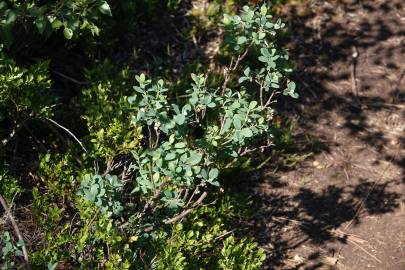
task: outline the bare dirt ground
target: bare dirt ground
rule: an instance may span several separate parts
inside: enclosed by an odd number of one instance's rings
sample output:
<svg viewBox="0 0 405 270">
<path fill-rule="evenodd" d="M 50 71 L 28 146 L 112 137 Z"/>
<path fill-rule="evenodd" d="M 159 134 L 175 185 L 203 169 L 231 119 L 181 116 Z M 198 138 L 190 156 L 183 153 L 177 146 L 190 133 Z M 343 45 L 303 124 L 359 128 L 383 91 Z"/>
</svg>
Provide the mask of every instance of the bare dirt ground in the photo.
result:
<svg viewBox="0 0 405 270">
<path fill-rule="evenodd" d="M 295 167 L 276 170 L 271 165 L 259 177 L 259 183 L 252 188 L 256 198 L 260 198 L 260 215 L 252 224 L 263 248 L 269 253 L 266 269 L 384 269 L 405 270 L 405 63 L 405 2 L 401 0 L 365 0 L 361 1 L 311 1 L 307 4 L 288 5 L 284 13 L 291 15 L 292 46 L 291 51 L 298 64 L 296 80 L 300 86 L 301 97 L 296 105 L 284 104 L 282 110 L 299 117 L 294 135 L 299 146 L 296 150 L 303 158 Z"/>
</svg>

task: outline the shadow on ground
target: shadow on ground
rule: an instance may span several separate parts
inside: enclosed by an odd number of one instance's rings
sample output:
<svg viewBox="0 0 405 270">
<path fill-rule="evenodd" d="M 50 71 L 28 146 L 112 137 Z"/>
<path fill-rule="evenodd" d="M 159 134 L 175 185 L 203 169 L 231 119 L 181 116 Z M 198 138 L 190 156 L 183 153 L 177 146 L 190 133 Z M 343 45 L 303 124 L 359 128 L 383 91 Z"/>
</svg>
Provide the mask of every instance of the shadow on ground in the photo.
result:
<svg viewBox="0 0 405 270">
<path fill-rule="evenodd" d="M 343 1 L 312 1 L 308 4 L 287 4 L 284 12 L 288 18 L 291 35 L 291 51 L 299 66 L 294 78 L 300 86 L 301 97 L 296 105 L 287 100 L 280 104 L 279 111 L 295 118 L 299 116 L 298 126 L 295 134 L 297 138 L 307 135 L 318 139 L 324 146 L 310 155 L 305 145 L 297 149 L 306 149 L 301 155 L 311 156 L 292 168 L 283 167 L 275 173 L 273 164 L 256 177 L 262 180 L 246 182 L 257 199 L 261 210 L 250 226 L 268 254 L 266 269 L 404 269 L 402 248 L 405 238 L 402 232 L 403 222 L 397 218 L 404 207 L 405 156 L 404 152 L 405 110 L 404 56 L 405 52 L 405 5 L 401 0 L 391 1 Z"/>
</svg>

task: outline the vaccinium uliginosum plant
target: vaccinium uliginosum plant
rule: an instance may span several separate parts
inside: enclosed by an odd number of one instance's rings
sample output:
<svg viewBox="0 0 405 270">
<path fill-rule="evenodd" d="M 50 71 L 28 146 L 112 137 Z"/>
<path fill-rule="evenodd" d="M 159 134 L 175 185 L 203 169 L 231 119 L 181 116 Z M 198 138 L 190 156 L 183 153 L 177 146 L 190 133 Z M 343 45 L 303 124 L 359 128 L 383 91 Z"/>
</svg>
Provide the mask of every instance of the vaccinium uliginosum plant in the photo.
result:
<svg viewBox="0 0 405 270">
<path fill-rule="evenodd" d="M 88 200 L 94 202 L 101 210 L 104 213 L 108 216 L 114 215 L 118 215 L 122 212 L 122 207 L 120 202 L 121 184 L 120 184 L 117 176 L 112 176 L 108 174 L 103 177 L 99 175 L 91 176 L 87 174 L 84 178 L 81 184 L 81 188 L 78 194 L 84 196 Z"/>
<path fill-rule="evenodd" d="M 172 209 L 165 214 L 184 209 L 176 217 L 164 216 L 164 223 L 171 223 L 183 217 L 190 209 L 200 204 L 206 195 L 203 189 L 209 185 L 219 186 L 218 177 L 221 169 L 232 166 L 240 157 L 257 149 L 253 146 L 253 142 L 262 141 L 268 144 L 271 137 L 269 126 L 273 113 L 271 106 L 276 95 L 280 93 L 296 98 L 295 84 L 287 79 L 286 75 L 291 71 L 286 51 L 279 49 L 274 42 L 278 32 L 285 26 L 280 20 L 274 21 L 264 4 L 260 9 L 251 9 L 245 6 L 240 16 L 223 16 L 226 33 L 225 44 L 231 51 L 231 64 L 224 70 L 223 83 L 214 87 L 208 86 L 209 74 L 191 74 L 192 82 L 185 99 L 178 103 L 168 97 L 168 91 L 163 80 L 154 82 L 143 74 L 136 76 L 137 84 L 134 88 L 134 94 L 127 98 L 132 117 L 132 125 L 142 129 L 144 144 L 140 149 L 132 152 L 132 167 L 134 174 L 131 196 L 135 197 L 140 210 L 134 217 L 138 221 L 146 212 L 155 213 L 163 209 Z M 202 130 L 201 135 L 195 135 L 197 128 Z M 249 67 L 249 63 L 256 68 Z"/>
</svg>

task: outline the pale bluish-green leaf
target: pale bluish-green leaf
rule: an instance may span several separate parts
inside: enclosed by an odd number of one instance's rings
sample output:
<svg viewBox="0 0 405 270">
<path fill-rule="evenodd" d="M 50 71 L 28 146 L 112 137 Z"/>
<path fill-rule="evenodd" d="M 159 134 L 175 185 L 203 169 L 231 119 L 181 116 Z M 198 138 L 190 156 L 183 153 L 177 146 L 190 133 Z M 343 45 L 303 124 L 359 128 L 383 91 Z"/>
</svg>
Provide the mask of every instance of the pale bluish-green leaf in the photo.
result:
<svg viewBox="0 0 405 270">
<path fill-rule="evenodd" d="M 170 161 L 175 159 L 176 158 L 176 154 L 174 153 L 170 153 L 166 155 L 165 160 L 166 160 Z"/>
<path fill-rule="evenodd" d="M 5 23 L 6 25 L 10 25 L 14 23 L 16 21 L 17 17 L 17 13 L 13 10 L 7 10 L 6 12 L 7 14 Z"/>
<path fill-rule="evenodd" d="M 40 17 L 35 20 L 35 24 L 40 34 L 43 34 L 45 30 L 47 21 L 45 18 L 45 17 L 40 16 L 42 17 Z"/>
<path fill-rule="evenodd" d="M 247 67 L 244 71 L 244 75 L 248 77 L 250 74 L 250 67 Z"/>
<path fill-rule="evenodd" d="M 233 124 L 236 129 L 240 129 L 242 125 L 241 120 L 240 118 L 235 116 L 235 118 L 233 120 Z"/>
<path fill-rule="evenodd" d="M 269 61 L 267 57 L 263 56 L 259 56 L 258 59 L 260 61 L 265 63 Z"/>
<path fill-rule="evenodd" d="M 250 128 L 245 128 L 241 130 L 241 134 L 245 137 L 249 137 L 248 138 L 253 136 L 253 134 Z"/>
<path fill-rule="evenodd" d="M 219 174 L 219 170 L 216 168 L 214 168 L 210 170 L 209 173 L 209 178 L 211 181 L 216 179 L 217 178 Z"/>
<path fill-rule="evenodd" d="M 188 164 L 192 166 L 197 165 L 202 159 L 202 155 L 199 154 L 195 152 L 191 152 L 191 154 L 187 161 Z"/>
<path fill-rule="evenodd" d="M 185 124 L 184 123 L 186 118 L 185 117 L 183 114 L 179 114 L 175 116 L 174 116 L 173 120 L 179 125 Z"/>
<path fill-rule="evenodd" d="M 186 146 L 186 144 L 182 142 L 178 142 L 180 143 L 177 143 L 173 146 L 178 149 L 185 148 Z"/>
<path fill-rule="evenodd" d="M 260 32 L 258 36 L 259 39 L 261 40 L 265 38 L 266 34 L 267 33 L 261 32 Z"/>
<path fill-rule="evenodd" d="M 247 77 L 240 77 L 238 81 L 239 84 L 243 83 L 245 81 L 250 79 Z"/>
<path fill-rule="evenodd" d="M 246 43 L 247 39 L 245 36 L 241 36 L 237 38 L 237 44 L 241 45 L 242 44 Z"/>
<path fill-rule="evenodd" d="M 249 108 L 250 110 L 254 109 L 257 105 L 257 101 L 251 101 L 249 104 Z"/>
</svg>

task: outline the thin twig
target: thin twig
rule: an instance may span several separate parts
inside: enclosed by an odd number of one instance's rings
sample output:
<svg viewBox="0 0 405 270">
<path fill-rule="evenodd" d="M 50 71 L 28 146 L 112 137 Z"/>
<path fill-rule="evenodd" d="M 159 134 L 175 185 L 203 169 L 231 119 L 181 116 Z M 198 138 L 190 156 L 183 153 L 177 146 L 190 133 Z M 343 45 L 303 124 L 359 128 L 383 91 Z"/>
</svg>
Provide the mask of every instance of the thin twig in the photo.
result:
<svg viewBox="0 0 405 270">
<path fill-rule="evenodd" d="M 56 74 L 76 84 L 81 85 L 88 85 L 91 83 L 79 81 L 69 76 L 57 71 L 52 71 Z"/>
<path fill-rule="evenodd" d="M 357 59 L 359 54 L 357 49 L 354 45 L 352 48 L 352 53 L 351 72 L 351 79 L 352 91 L 356 100 L 356 102 L 360 104 L 359 98 L 359 94 L 357 82 L 356 77 L 356 69 Z"/>
<path fill-rule="evenodd" d="M 392 107 L 398 109 L 404 109 L 405 107 L 405 105 L 400 104 L 396 104 L 380 102 L 372 102 L 368 103 L 364 103 L 365 106 L 374 107 Z"/>
<path fill-rule="evenodd" d="M 82 143 L 70 130 L 58 123 L 52 119 L 48 118 L 45 118 L 45 119 L 54 124 L 60 128 L 64 130 L 75 139 L 84 151 L 84 152 L 88 153 L 87 149 L 84 147 Z"/>
<path fill-rule="evenodd" d="M 355 241 L 348 239 L 348 241 L 356 246 L 372 258 L 376 260 L 378 263 L 382 263 L 382 261 L 380 260 L 375 256 L 369 252 L 363 247 L 356 243 Z"/>
<path fill-rule="evenodd" d="M 224 233 L 218 236 L 214 239 L 214 241 L 218 240 L 234 232 L 235 230 L 236 229 L 232 230 L 231 230 Z"/>
<path fill-rule="evenodd" d="M 186 208 L 191 202 L 194 196 L 199 193 L 199 189 L 200 185 L 197 185 L 190 197 L 186 204 L 185 205 Z"/>
<path fill-rule="evenodd" d="M 179 214 L 173 217 L 173 218 L 167 219 L 163 222 L 166 224 L 171 224 L 183 218 L 193 211 L 194 208 L 201 204 L 204 199 L 208 194 L 207 192 L 203 192 L 199 199 L 193 204 L 193 207 L 186 210 L 185 210 Z"/>
<path fill-rule="evenodd" d="M 266 103 L 263 108 L 267 108 L 272 102 L 273 104 L 272 100 L 273 98 L 277 93 L 277 95 L 281 93 L 280 91 L 273 91 Z"/>
<path fill-rule="evenodd" d="M 74 138 L 74 140 L 78 142 L 78 143 L 81 147 L 85 153 L 89 153 L 82 143 L 70 130 L 58 123 L 52 119 L 48 118 L 43 118 L 54 124 L 65 131 Z M 93 162 L 95 173 L 97 174 L 99 170 L 99 166 L 97 158 L 94 158 Z M 81 163 L 80 161 L 79 164 Z"/>
<path fill-rule="evenodd" d="M 17 224 L 6 202 L 1 194 L 0 195 L 0 202 L 5 211 L 7 216 L 11 222 L 11 223 L 19 241 L 25 242 L 24 241 L 24 240 Z M 27 269 L 31 269 L 29 261 L 28 253 L 26 248 L 25 243 L 22 247 L 22 250 L 24 259 L 26 266 Z"/>
<path fill-rule="evenodd" d="M 241 158 L 239 157 L 241 157 L 249 153 L 260 150 L 260 151 L 264 151 L 267 148 L 274 145 L 275 144 L 270 143 L 256 148 L 250 149 L 246 149 L 242 152 L 237 155 L 239 156 L 235 158 L 229 163 L 224 167 L 225 169 L 229 168 Z"/>
<path fill-rule="evenodd" d="M 380 178 L 376 180 L 373 184 L 371 188 L 366 195 L 359 203 L 357 208 L 355 214 L 348 224 L 346 225 L 344 229 L 346 230 L 351 226 L 354 221 L 359 215 L 364 205 L 368 198 L 374 190 L 377 185 L 380 181 L 384 179 L 385 175 L 390 167 L 392 166 L 392 163 L 388 163 L 384 170 L 380 176 Z M 390 161 L 394 161 L 394 157 L 392 157 Z"/>
<path fill-rule="evenodd" d="M 260 104 L 262 108 L 264 105 L 263 98 L 263 94 L 264 86 L 263 82 L 256 81 L 259 85 L 260 89 L 259 87 L 260 100 Z"/>
<path fill-rule="evenodd" d="M 224 73 L 224 78 L 225 76 L 224 82 L 222 86 L 222 90 L 221 95 L 222 97 L 224 95 L 227 87 L 227 84 L 230 78 L 230 72 L 235 71 L 239 65 L 240 62 L 245 58 L 248 53 L 251 46 L 252 46 L 252 42 L 246 49 L 243 54 L 238 56 L 238 57 L 234 64 L 234 59 L 232 56 L 231 61 L 229 67 L 225 68 Z"/>
<path fill-rule="evenodd" d="M 3 147 L 7 145 L 10 141 L 16 134 L 18 130 L 22 128 L 22 126 L 18 124 L 13 129 L 9 135 L 5 139 L 1 140 L 1 147 Z"/>
</svg>

